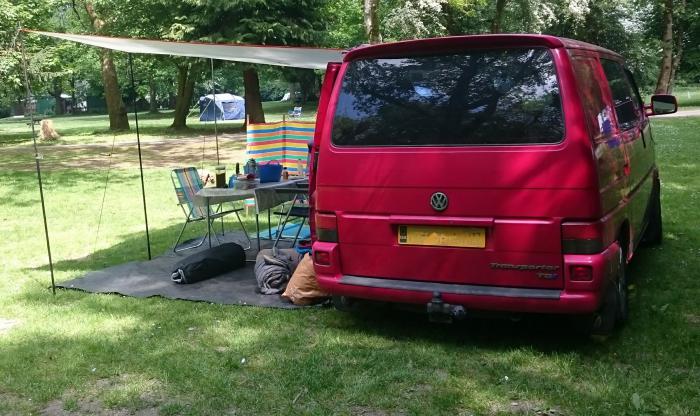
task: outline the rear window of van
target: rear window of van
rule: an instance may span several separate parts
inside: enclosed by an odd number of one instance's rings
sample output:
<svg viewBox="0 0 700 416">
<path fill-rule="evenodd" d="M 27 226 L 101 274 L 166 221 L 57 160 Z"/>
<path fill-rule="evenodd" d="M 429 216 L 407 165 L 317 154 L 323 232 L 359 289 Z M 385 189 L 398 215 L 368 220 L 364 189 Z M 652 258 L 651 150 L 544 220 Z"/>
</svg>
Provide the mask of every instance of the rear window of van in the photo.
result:
<svg viewBox="0 0 700 416">
<path fill-rule="evenodd" d="M 558 81 L 550 51 L 542 48 L 478 51 L 452 54 L 383 59 L 364 59 L 350 62 L 344 76 L 333 123 L 332 140 L 334 144 L 344 146 L 396 146 L 544 144 L 561 142 L 564 132 L 564 127 Z"/>
</svg>

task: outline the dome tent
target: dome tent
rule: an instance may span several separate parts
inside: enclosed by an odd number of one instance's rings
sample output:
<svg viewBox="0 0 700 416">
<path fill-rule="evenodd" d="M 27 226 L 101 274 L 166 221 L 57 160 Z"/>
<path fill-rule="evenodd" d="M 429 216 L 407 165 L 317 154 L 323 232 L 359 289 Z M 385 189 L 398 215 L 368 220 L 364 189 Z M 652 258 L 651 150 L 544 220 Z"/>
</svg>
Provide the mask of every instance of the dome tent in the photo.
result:
<svg viewBox="0 0 700 416">
<path fill-rule="evenodd" d="M 236 120 L 245 118 L 245 101 L 243 97 L 238 96 L 226 93 L 221 94 L 201 96 L 199 102 L 200 110 L 200 121 L 214 121 L 215 117 L 218 120 Z"/>
</svg>

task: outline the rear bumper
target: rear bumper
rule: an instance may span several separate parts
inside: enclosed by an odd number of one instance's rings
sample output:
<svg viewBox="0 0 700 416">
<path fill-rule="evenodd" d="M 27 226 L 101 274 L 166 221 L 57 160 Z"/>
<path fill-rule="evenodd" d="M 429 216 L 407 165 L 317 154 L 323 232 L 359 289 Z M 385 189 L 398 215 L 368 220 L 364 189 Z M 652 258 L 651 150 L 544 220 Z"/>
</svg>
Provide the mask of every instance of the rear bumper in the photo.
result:
<svg viewBox="0 0 700 416">
<path fill-rule="evenodd" d="M 431 301 L 435 292 L 439 292 L 443 301 L 450 304 L 463 305 L 466 309 L 500 311 L 540 313 L 583 314 L 595 312 L 600 306 L 603 294 L 611 277 L 615 276 L 619 247 L 616 242 L 601 253 L 590 255 L 564 255 L 564 289 L 543 289 L 488 286 L 484 285 L 450 284 L 435 282 L 392 279 L 346 275 L 337 272 L 340 268 L 337 263 L 330 266 L 315 265 L 318 283 L 324 290 L 333 295 L 388 302 L 419 304 L 426 304 Z M 573 265 L 589 265 L 593 271 L 593 280 L 584 282 L 570 280 L 569 271 Z M 315 243 L 314 249 L 331 252 L 331 259 L 337 259 L 337 245 L 332 243 Z"/>
</svg>

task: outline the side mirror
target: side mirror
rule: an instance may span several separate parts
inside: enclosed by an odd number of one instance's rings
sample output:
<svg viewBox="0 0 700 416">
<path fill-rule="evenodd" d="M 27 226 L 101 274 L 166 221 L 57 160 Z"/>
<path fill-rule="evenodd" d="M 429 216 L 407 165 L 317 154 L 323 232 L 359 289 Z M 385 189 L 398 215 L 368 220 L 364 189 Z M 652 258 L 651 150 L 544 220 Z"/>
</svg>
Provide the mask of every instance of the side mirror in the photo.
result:
<svg viewBox="0 0 700 416">
<path fill-rule="evenodd" d="M 645 106 L 647 116 L 669 114 L 675 113 L 678 108 L 676 97 L 672 95 L 662 94 L 658 94 L 656 95 L 652 95 L 651 99 L 651 103 L 649 106 Z"/>
</svg>

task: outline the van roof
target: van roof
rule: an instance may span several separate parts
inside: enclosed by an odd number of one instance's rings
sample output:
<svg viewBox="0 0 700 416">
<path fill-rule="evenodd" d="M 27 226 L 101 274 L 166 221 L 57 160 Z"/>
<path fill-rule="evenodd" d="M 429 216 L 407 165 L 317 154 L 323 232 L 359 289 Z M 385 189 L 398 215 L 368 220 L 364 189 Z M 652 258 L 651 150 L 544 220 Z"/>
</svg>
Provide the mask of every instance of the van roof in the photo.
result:
<svg viewBox="0 0 700 416">
<path fill-rule="evenodd" d="M 575 40 L 548 35 L 524 34 L 488 34 L 484 35 L 453 36 L 411 40 L 370 45 L 362 45 L 350 50 L 345 54 L 344 61 L 349 61 L 362 58 L 378 57 L 401 56 L 434 52 L 445 52 L 461 50 L 468 48 L 479 49 L 497 47 L 536 47 L 582 49 L 601 53 L 623 59 L 620 55 L 614 52 L 596 45 Z"/>
</svg>

